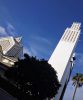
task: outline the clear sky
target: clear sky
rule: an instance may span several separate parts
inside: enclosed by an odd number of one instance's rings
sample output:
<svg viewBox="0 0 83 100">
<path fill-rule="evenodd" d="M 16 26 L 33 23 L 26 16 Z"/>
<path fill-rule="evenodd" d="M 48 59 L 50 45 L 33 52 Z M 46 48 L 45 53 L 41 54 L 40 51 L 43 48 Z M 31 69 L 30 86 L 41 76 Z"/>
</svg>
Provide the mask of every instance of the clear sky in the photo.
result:
<svg viewBox="0 0 83 100">
<path fill-rule="evenodd" d="M 53 51 L 61 37 L 66 27 L 70 27 L 73 22 L 81 22 L 83 25 L 83 0 L 0 0 L 0 36 L 6 36 L 13 35 L 14 37 L 18 36 L 22 36 L 23 37 L 24 51 L 29 53 L 29 55 L 37 56 L 37 58 L 43 59 L 41 58 L 49 59 Z M 83 48 L 82 50 L 83 42 L 83 34 L 81 34 L 79 42 L 76 49 L 76 56 L 77 58 L 75 66 L 73 70 L 72 75 L 73 75 L 77 72 L 83 72 Z M 71 80 L 70 80 L 63 100 L 71 100 L 74 89 L 73 89 Z M 83 99 L 83 95 L 81 94 L 83 91 L 83 89 L 80 88 L 76 96 L 77 99 L 75 100 L 81 100 Z M 82 26 L 81 29 L 83 28 Z M 83 30 L 82 31 L 83 33 Z"/>
</svg>

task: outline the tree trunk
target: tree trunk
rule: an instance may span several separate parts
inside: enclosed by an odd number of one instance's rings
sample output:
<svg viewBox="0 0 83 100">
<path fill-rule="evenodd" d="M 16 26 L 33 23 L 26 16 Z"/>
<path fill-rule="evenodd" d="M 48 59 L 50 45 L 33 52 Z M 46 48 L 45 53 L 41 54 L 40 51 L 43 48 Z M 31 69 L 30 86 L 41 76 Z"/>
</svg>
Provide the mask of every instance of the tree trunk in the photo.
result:
<svg viewBox="0 0 83 100">
<path fill-rule="evenodd" d="M 75 89 L 72 100 L 74 100 L 76 92 L 78 85 L 76 85 Z"/>
</svg>

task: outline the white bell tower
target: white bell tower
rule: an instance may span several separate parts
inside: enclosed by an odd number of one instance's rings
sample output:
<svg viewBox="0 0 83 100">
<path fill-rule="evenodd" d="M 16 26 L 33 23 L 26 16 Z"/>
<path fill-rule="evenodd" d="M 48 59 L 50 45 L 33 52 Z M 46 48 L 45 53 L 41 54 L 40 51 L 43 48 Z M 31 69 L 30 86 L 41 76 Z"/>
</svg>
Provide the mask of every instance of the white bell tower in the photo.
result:
<svg viewBox="0 0 83 100">
<path fill-rule="evenodd" d="M 61 84 L 61 86 L 59 90 L 57 95 L 55 96 L 55 100 L 62 100 L 63 94 L 65 90 L 67 84 L 72 70 L 74 59 L 73 59 L 75 55 L 74 52 L 77 42 L 79 38 L 81 30 L 80 32 L 80 29 L 81 23 L 74 22 L 71 27 L 66 29 L 64 33 L 56 47 L 49 60 L 48 61 L 49 65 L 50 63 L 52 67 L 56 70 L 59 81 Z"/>
</svg>

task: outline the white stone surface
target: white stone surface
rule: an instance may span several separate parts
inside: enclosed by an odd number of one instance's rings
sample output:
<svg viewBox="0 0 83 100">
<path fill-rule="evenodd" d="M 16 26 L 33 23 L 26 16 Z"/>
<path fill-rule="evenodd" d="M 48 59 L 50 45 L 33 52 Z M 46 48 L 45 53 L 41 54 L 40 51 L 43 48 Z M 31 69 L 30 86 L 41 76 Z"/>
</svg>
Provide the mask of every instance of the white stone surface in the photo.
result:
<svg viewBox="0 0 83 100">
<path fill-rule="evenodd" d="M 60 87 L 59 92 L 55 98 L 57 98 L 54 100 L 59 100 L 60 97 L 62 93 L 65 83 L 67 83 L 67 82 L 69 78 L 72 67 L 70 63 L 71 59 L 71 58 L 73 55 L 76 45 L 80 35 L 80 29 L 81 23 L 73 23 L 71 27 L 66 29 L 64 33 L 56 47 L 49 60 L 48 59 L 48 63 L 52 65 L 52 67 L 56 70 L 59 81 L 61 84 L 61 89 Z"/>
<path fill-rule="evenodd" d="M 1 44 L 3 54 L 9 56 L 17 57 L 17 58 L 21 56 L 22 54 L 23 56 L 22 52 L 23 50 L 23 46 L 21 44 L 21 37 L 15 38 L 14 39 L 11 35 L 11 37 L 0 38 L 0 46 Z"/>
</svg>

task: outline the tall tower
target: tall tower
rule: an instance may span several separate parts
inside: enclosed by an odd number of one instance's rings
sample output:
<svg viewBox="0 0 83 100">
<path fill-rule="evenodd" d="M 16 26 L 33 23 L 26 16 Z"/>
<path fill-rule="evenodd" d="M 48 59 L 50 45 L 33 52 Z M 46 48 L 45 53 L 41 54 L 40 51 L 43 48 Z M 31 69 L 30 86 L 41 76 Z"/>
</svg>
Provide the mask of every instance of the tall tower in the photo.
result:
<svg viewBox="0 0 83 100">
<path fill-rule="evenodd" d="M 48 63 L 51 64 L 52 67 L 56 70 L 59 81 L 61 84 L 61 86 L 59 90 L 57 95 L 55 96 L 55 100 L 62 100 L 63 95 L 66 87 L 69 80 L 70 76 L 74 63 L 74 58 L 75 54 L 74 53 L 77 42 L 80 35 L 80 29 L 81 23 L 78 23 L 74 22 L 71 27 L 66 29 L 57 46 L 56 47 L 49 60 Z"/>
</svg>

